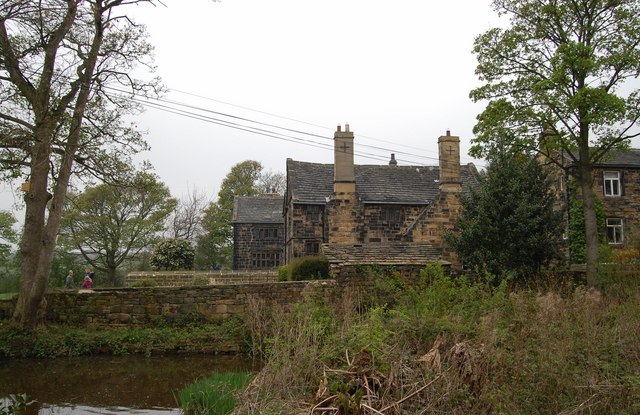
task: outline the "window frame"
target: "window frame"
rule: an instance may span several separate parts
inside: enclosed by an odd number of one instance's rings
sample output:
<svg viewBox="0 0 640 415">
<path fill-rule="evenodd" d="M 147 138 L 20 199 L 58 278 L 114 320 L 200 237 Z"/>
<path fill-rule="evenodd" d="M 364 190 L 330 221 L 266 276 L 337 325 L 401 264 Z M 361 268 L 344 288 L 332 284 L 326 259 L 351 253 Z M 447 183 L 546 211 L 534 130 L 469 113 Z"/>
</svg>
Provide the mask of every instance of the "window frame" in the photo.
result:
<svg viewBox="0 0 640 415">
<path fill-rule="evenodd" d="M 622 184 L 621 175 L 620 171 L 613 171 L 609 170 L 603 172 L 603 193 L 605 197 L 618 197 L 622 196 Z M 611 176 L 615 175 L 615 177 L 607 177 L 607 174 Z"/>
<path fill-rule="evenodd" d="M 607 243 L 610 245 L 620 245 L 624 244 L 624 222 L 622 218 L 615 218 L 606 218 L 605 225 L 606 223 L 606 229 Z M 618 223 L 611 223 L 615 221 Z"/>
</svg>

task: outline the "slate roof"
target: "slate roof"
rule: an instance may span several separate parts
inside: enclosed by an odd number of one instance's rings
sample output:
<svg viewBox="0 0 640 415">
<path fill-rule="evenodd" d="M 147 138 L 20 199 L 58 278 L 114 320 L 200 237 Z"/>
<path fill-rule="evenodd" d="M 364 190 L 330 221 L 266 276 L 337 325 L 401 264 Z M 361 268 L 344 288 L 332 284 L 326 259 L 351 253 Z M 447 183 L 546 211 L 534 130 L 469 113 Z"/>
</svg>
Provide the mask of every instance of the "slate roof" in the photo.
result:
<svg viewBox="0 0 640 415">
<path fill-rule="evenodd" d="M 378 203 L 423 205 L 432 203 L 439 193 L 439 167 L 431 166 L 401 166 L 391 167 L 387 165 L 355 165 L 356 190 L 361 200 L 365 203 Z M 296 203 L 325 204 L 327 200 L 333 193 L 333 164 L 324 164 L 303 162 L 287 159 L 288 192 Z M 471 164 L 461 166 L 461 176 L 463 184 L 463 191 L 467 192 L 470 187 L 474 187 L 478 184 L 476 167 Z"/>
<path fill-rule="evenodd" d="M 282 210 L 283 206 L 283 196 L 277 195 L 261 195 L 257 196 L 244 196 L 240 197 L 236 196 L 234 199 L 234 205 L 232 223 L 248 223 L 279 224 L 284 223 Z"/>
<path fill-rule="evenodd" d="M 607 155 L 605 159 L 594 164 L 595 167 L 613 167 L 624 168 L 629 167 L 636 168 L 640 168 L 640 149 L 633 148 L 626 151 L 613 151 Z M 579 159 L 579 155 L 575 157 Z"/>
<path fill-rule="evenodd" d="M 615 152 L 611 154 L 611 156 L 604 161 L 597 163 L 596 166 L 617 167 L 633 167 L 640 168 L 640 149 L 630 149 L 626 152 Z"/>
<path fill-rule="evenodd" d="M 451 265 L 446 261 L 441 261 L 441 252 L 429 244 L 421 243 L 399 242 L 384 244 L 368 244 L 358 245 L 336 244 L 323 244 L 322 248 L 323 252 L 331 264 L 352 265 L 422 265 L 439 261 L 444 265 Z"/>
</svg>

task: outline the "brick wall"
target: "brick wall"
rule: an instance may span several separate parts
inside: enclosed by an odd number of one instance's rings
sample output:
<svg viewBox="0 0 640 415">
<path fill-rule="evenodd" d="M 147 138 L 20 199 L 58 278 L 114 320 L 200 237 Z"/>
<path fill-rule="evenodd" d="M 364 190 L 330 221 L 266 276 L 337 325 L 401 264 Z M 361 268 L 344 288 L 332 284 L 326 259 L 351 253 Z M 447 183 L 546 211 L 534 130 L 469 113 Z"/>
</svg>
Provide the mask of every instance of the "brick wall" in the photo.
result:
<svg viewBox="0 0 640 415">
<path fill-rule="evenodd" d="M 250 271 L 213 271 L 209 272 L 195 271 L 156 271 L 134 272 L 128 274 L 125 278 L 124 283 L 125 287 L 131 287 L 144 280 L 151 280 L 155 282 L 157 286 L 164 286 L 175 287 L 193 285 L 195 281 L 206 279 L 209 285 L 234 284 L 262 283 L 273 282 L 277 281 L 277 271 L 273 270 L 261 271 L 252 270 Z"/>
</svg>

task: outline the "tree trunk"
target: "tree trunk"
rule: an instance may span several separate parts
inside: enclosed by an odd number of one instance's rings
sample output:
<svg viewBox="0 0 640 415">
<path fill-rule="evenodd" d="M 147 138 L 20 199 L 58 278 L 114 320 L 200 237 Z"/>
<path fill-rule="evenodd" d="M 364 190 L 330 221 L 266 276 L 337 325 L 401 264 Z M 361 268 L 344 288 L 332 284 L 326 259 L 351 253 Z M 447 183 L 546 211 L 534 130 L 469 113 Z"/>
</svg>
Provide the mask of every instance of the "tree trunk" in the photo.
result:
<svg viewBox="0 0 640 415">
<path fill-rule="evenodd" d="M 595 203 L 594 199 L 592 170 L 589 156 L 588 147 L 585 152 L 581 150 L 578 171 L 578 178 L 581 189 L 583 204 L 583 213 L 585 221 L 586 251 L 587 260 L 586 265 L 587 284 L 592 287 L 596 286 L 599 257 L 599 246 L 598 227 Z"/>
</svg>

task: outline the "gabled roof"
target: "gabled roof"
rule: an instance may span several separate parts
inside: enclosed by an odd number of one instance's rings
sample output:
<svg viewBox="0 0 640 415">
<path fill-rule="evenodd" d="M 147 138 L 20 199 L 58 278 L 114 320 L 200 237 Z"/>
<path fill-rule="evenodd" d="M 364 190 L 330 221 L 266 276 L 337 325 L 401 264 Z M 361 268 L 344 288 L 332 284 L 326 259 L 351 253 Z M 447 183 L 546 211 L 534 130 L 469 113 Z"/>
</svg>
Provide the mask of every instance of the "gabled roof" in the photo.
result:
<svg viewBox="0 0 640 415">
<path fill-rule="evenodd" d="M 393 167 L 386 165 L 355 165 L 356 190 L 361 200 L 365 203 L 377 203 L 426 205 L 432 203 L 439 193 L 439 167 L 429 166 L 399 166 Z M 333 192 L 333 164 L 321 164 L 296 161 L 288 159 L 287 163 L 288 193 L 296 203 L 325 204 Z M 475 166 L 471 165 L 461 166 L 461 175 L 464 192 L 478 184 Z"/>
<path fill-rule="evenodd" d="M 596 162 L 596 166 L 617 167 L 631 167 L 640 168 L 640 149 L 630 149 L 624 152 L 620 151 L 612 152 L 609 157 L 607 157 L 605 161 Z"/>
<path fill-rule="evenodd" d="M 282 210 L 283 204 L 283 196 L 279 195 L 259 195 L 257 196 L 243 196 L 234 198 L 234 205 L 232 223 L 251 223 L 274 224 L 279 224 L 284 223 Z"/>
<path fill-rule="evenodd" d="M 604 159 L 592 165 L 599 168 L 605 167 L 628 168 L 640 168 L 640 149 L 632 148 L 625 151 L 619 151 L 617 150 L 609 152 Z M 574 153 L 568 154 L 563 155 L 570 161 L 572 160 L 571 155 Z M 579 155 L 576 154 L 574 158 L 579 159 Z"/>
<path fill-rule="evenodd" d="M 342 244 L 322 244 L 322 252 L 327 258 L 330 264 L 351 265 L 424 265 L 438 261 L 445 265 L 451 265 L 446 261 L 441 261 L 441 252 L 430 244 L 422 243 L 394 242 L 392 243 L 352 245 Z"/>
</svg>

